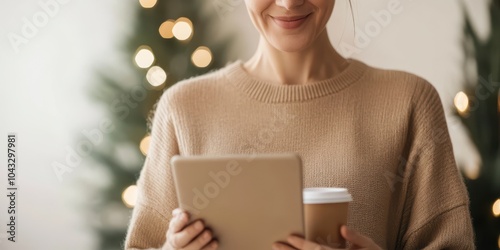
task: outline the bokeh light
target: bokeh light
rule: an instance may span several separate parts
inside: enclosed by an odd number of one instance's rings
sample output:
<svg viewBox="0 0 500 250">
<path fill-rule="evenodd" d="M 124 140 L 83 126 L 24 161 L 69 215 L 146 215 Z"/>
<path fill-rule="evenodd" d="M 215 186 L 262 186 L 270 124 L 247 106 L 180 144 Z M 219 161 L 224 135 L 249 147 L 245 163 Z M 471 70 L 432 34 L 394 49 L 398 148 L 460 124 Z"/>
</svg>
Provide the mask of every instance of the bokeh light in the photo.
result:
<svg viewBox="0 0 500 250">
<path fill-rule="evenodd" d="M 140 4 L 143 8 L 152 8 L 156 5 L 157 1 L 158 0 L 139 0 Z"/>
<path fill-rule="evenodd" d="M 481 167 L 479 164 L 475 164 L 470 167 L 464 168 L 464 173 L 467 178 L 471 180 L 475 180 L 479 177 L 480 173 Z"/>
<path fill-rule="evenodd" d="M 174 37 L 173 30 L 174 24 L 175 26 L 175 21 L 171 19 L 169 19 L 161 24 L 159 28 L 159 32 L 162 38 L 169 39 Z"/>
<path fill-rule="evenodd" d="M 149 148 L 151 138 L 148 134 L 148 136 L 146 136 L 141 140 L 140 145 L 140 151 L 141 151 L 143 155 L 147 155 Z"/>
<path fill-rule="evenodd" d="M 500 250 L 500 236 L 499 234 L 498 241 L 498 247 Z"/>
<path fill-rule="evenodd" d="M 463 114 L 467 112 L 469 108 L 469 99 L 467 95 L 462 91 L 458 93 L 457 93 L 454 99 L 454 104 L 456 108 L 460 114 Z"/>
<path fill-rule="evenodd" d="M 155 59 L 154 55 L 150 47 L 146 46 L 141 46 L 137 51 L 135 57 L 135 62 L 138 67 L 143 68 L 148 68 L 154 63 Z"/>
<path fill-rule="evenodd" d="M 497 102 L 498 100 L 498 112 L 500 112 L 500 92 L 499 90 L 498 98 Z"/>
<path fill-rule="evenodd" d="M 122 194 L 122 199 L 124 203 L 126 206 L 131 208 L 135 206 L 137 197 L 137 186 L 135 185 L 131 185 L 124 190 Z"/>
<path fill-rule="evenodd" d="M 193 32 L 193 27 L 192 23 L 188 18 L 182 17 L 178 19 L 177 19 L 172 30 L 173 35 L 179 40 L 184 41 L 184 40 L 188 40 L 192 36 Z"/>
<path fill-rule="evenodd" d="M 211 63 L 212 59 L 212 54 L 209 48 L 208 48 L 204 46 L 199 46 L 193 53 L 191 59 L 194 65 L 200 68 L 202 68 L 206 67 Z"/>
<path fill-rule="evenodd" d="M 150 84 L 155 87 L 158 87 L 165 83 L 165 82 L 167 79 L 167 75 L 166 73 L 161 67 L 157 66 L 152 66 L 148 71 L 146 75 L 146 78 L 149 83 Z"/>
<path fill-rule="evenodd" d="M 497 199 L 494 203 L 492 207 L 492 210 L 495 217 L 500 217 L 500 199 Z"/>
</svg>

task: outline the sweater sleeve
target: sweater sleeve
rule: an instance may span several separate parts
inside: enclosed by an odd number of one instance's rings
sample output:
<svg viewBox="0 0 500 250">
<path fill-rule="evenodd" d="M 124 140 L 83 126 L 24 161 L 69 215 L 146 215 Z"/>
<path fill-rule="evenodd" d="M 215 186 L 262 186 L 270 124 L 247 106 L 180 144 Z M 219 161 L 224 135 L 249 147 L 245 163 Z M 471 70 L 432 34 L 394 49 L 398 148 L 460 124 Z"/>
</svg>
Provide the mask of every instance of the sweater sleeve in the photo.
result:
<svg viewBox="0 0 500 250">
<path fill-rule="evenodd" d="M 443 109 L 438 93 L 431 84 L 421 79 L 415 90 L 408 139 L 408 156 L 405 168 L 403 192 L 405 196 L 402 212 L 402 220 L 399 237 L 399 249 L 474 249 L 474 238 L 469 210 L 469 203 L 467 191 L 461 175 L 456 165 Z"/>
<path fill-rule="evenodd" d="M 170 160 L 173 155 L 178 154 L 178 146 L 173 125 L 167 97 L 168 92 L 165 92 L 160 99 L 153 120 L 150 145 L 145 162 L 137 182 L 138 190 L 138 195 L 136 203 L 132 213 L 125 242 L 125 249 L 161 249 L 166 239 L 166 233 L 171 216 L 171 211 L 177 207 L 177 200 L 170 167 Z"/>
</svg>

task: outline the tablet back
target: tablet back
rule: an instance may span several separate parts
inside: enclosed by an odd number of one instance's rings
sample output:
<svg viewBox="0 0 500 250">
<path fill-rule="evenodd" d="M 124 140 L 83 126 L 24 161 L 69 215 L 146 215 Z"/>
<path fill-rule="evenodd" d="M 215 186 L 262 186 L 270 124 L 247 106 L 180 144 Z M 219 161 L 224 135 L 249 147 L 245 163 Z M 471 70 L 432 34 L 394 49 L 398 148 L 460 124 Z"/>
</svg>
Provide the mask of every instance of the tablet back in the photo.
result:
<svg viewBox="0 0 500 250">
<path fill-rule="evenodd" d="M 188 211 L 192 216 L 192 221 L 201 217 L 212 230 L 219 243 L 219 250 L 240 250 L 271 249 L 272 242 L 279 241 L 284 241 L 289 234 L 293 233 L 303 235 L 302 171 L 301 159 L 297 154 L 281 154 L 226 155 L 220 156 L 173 156 L 172 161 L 173 173 L 180 207 Z"/>
</svg>

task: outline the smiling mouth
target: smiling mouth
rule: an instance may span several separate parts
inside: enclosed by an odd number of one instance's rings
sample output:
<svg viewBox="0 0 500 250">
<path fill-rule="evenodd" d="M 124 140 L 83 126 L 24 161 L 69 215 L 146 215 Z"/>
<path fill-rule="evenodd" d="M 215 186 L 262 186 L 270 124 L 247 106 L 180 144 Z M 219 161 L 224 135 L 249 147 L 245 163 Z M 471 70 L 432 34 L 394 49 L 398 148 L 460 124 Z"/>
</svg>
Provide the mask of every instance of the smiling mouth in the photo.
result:
<svg viewBox="0 0 500 250">
<path fill-rule="evenodd" d="M 284 16 L 276 16 L 278 17 L 271 16 L 275 23 L 282 28 L 287 29 L 294 29 L 300 27 L 308 18 L 312 13 L 308 13 L 310 14 L 299 16 L 288 16 L 290 17 Z"/>
<path fill-rule="evenodd" d="M 311 14 L 306 14 L 308 15 L 294 16 L 289 17 L 285 16 L 277 16 L 275 17 L 273 16 L 274 19 L 282 21 L 289 22 L 300 20 L 305 18 L 309 16 Z"/>
</svg>

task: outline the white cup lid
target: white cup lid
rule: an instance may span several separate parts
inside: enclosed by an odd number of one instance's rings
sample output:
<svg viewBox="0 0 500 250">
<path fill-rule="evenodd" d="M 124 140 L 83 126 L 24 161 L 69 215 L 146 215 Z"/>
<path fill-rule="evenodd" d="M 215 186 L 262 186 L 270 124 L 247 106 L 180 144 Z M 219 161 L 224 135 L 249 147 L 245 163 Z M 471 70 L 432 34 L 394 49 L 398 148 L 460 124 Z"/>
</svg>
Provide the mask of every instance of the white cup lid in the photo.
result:
<svg viewBox="0 0 500 250">
<path fill-rule="evenodd" d="M 315 188 L 305 188 L 303 191 L 303 198 L 304 204 L 314 204 L 331 203 L 335 203 L 352 202 L 352 197 L 346 188 Z"/>
</svg>

